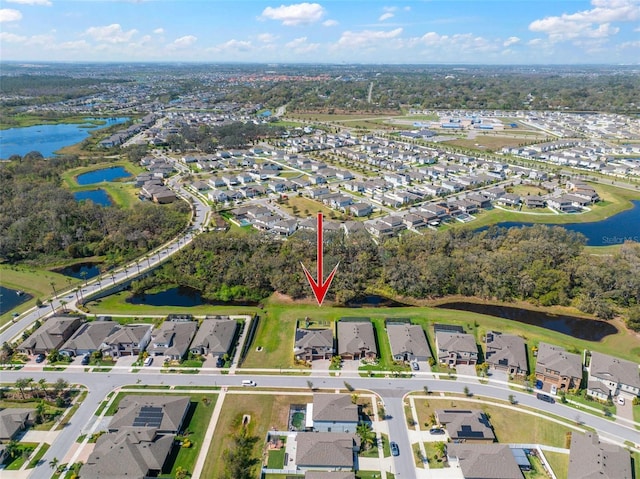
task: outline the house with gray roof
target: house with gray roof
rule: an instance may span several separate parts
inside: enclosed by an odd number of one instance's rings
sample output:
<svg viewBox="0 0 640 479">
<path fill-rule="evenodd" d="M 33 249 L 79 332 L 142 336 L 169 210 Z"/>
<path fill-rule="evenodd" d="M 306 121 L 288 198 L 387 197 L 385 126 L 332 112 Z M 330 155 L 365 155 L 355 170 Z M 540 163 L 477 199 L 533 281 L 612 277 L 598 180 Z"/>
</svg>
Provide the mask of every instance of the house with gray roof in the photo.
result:
<svg viewBox="0 0 640 479">
<path fill-rule="evenodd" d="M 527 356 L 524 341 L 521 337 L 494 331 L 488 331 L 485 337 L 485 344 L 486 348 L 485 357 L 485 362 L 493 369 L 504 371 L 510 375 L 523 376 L 527 376 Z"/>
<path fill-rule="evenodd" d="M 122 326 L 110 334 L 104 341 L 100 348 L 103 355 L 110 356 L 114 358 L 125 356 L 137 355 L 146 348 L 151 338 L 152 324 L 130 324 Z"/>
<path fill-rule="evenodd" d="M 418 325 L 413 325 L 407 322 L 396 322 L 392 320 L 387 320 L 386 327 L 393 357 L 397 361 L 426 361 L 432 357 L 428 343 L 423 328 Z"/>
<path fill-rule="evenodd" d="M 165 464 L 173 446 L 174 440 L 173 435 L 161 435 L 153 428 L 131 428 L 114 433 L 108 433 L 99 437 L 94 448 L 80 472 L 83 477 L 94 479 L 120 479 L 124 478 L 139 479 L 154 477 L 163 472 L 167 472 Z"/>
<path fill-rule="evenodd" d="M 353 470 L 355 463 L 355 456 L 359 450 L 360 446 L 358 438 L 353 434 L 349 433 L 301 432 L 296 435 L 296 454 L 295 463 L 299 471 L 316 470 L 349 471 Z"/>
<path fill-rule="evenodd" d="M 355 479 L 355 473 L 346 471 L 306 471 L 304 478 L 307 479 Z"/>
<path fill-rule="evenodd" d="M 564 348 L 546 343 L 540 342 L 538 346 L 536 367 L 535 374 L 537 380 L 543 382 L 543 390 L 548 391 L 554 394 L 558 390 L 565 390 L 576 389 L 580 387 L 582 376 L 582 357 L 578 354 L 572 353 L 568 353 Z"/>
<path fill-rule="evenodd" d="M 627 396 L 629 398 L 640 396 L 640 377 L 638 364 L 633 362 L 611 356 L 594 351 L 592 351 L 588 368 L 588 379 L 587 394 L 602 400 L 606 400 L 611 397 L 619 395 Z"/>
<path fill-rule="evenodd" d="M 190 351 L 196 354 L 201 354 L 205 355 L 210 354 L 214 357 L 221 357 L 231 352 L 238 327 L 237 321 L 228 317 L 222 317 L 220 318 L 207 318 L 203 320 L 190 346 Z"/>
<path fill-rule="evenodd" d="M 355 432 L 359 419 L 359 409 L 358 405 L 353 403 L 349 394 L 314 394 L 312 404 L 308 405 L 308 410 L 313 420 L 313 427 L 315 431 L 322 432 Z"/>
<path fill-rule="evenodd" d="M 475 365 L 478 360 L 478 350 L 474 336 L 466 333 L 440 331 L 435 332 L 436 339 L 436 343 L 438 362 L 452 368 L 459 364 L 468 365 Z"/>
<path fill-rule="evenodd" d="M 190 398 L 186 396 L 178 396 L 170 395 L 162 396 L 128 395 L 121 399 L 117 410 L 109 424 L 108 428 L 109 432 L 117 432 L 127 428 L 154 428 L 158 434 L 178 434 L 190 407 Z"/>
<path fill-rule="evenodd" d="M 53 316 L 45 321 L 37 330 L 18 346 L 17 350 L 22 353 L 31 355 L 42 354 L 48 354 L 50 351 L 59 349 L 81 325 L 82 321 L 79 316 Z"/>
<path fill-rule="evenodd" d="M 378 353 L 373 325 L 369 318 L 341 318 L 337 323 L 338 353 L 343 359 L 350 360 L 357 360 L 361 359 L 368 360 L 376 360 Z"/>
<path fill-rule="evenodd" d="M 187 352 L 190 344 L 195 335 L 197 328 L 197 322 L 193 321 L 177 321 L 165 320 L 160 327 L 151 333 L 151 340 L 147 350 L 150 356 L 163 356 L 171 358 L 173 360 L 181 360 Z"/>
<path fill-rule="evenodd" d="M 450 465 L 459 467 L 465 479 L 523 479 L 524 477 L 509 446 L 505 444 L 479 444 L 456 443 L 447 445 L 447 454 Z"/>
<path fill-rule="evenodd" d="M 295 334 L 294 351 L 294 355 L 297 360 L 309 361 L 330 359 L 335 353 L 333 330 L 329 329 L 315 329 L 297 328 Z"/>
<path fill-rule="evenodd" d="M 447 432 L 453 441 L 463 441 L 469 443 L 489 443 L 495 441 L 495 435 L 488 418 L 483 411 L 479 410 L 447 409 L 449 410 L 435 410 L 435 417 L 438 423 L 446 427 Z"/>
<path fill-rule="evenodd" d="M 0 411 L 0 440 L 8 441 L 14 438 L 18 432 L 22 431 L 32 424 L 35 417 L 35 410 L 32 408 L 6 408 Z"/>
<path fill-rule="evenodd" d="M 601 442 L 595 432 L 580 433 L 573 430 L 571 437 L 568 472 L 567 479 L 632 479 L 631 458 L 629 452 L 621 446 Z"/>
<path fill-rule="evenodd" d="M 102 344 L 106 338 L 117 330 L 121 328 L 120 324 L 110 321 L 92 321 L 83 323 L 73 334 L 60 348 L 60 353 L 69 356 L 78 356 L 92 353 L 100 349 Z"/>
</svg>

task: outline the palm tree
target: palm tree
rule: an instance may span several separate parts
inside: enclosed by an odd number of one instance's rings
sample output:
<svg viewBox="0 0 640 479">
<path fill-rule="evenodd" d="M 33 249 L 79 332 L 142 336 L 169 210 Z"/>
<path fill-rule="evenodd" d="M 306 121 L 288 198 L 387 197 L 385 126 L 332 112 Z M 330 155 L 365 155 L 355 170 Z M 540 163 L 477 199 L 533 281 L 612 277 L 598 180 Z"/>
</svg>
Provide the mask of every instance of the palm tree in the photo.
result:
<svg viewBox="0 0 640 479">
<path fill-rule="evenodd" d="M 365 451 L 373 447 L 376 442 L 376 434 L 369 423 L 360 422 L 356 429 L 356 434 L 360 437 L 362 446 Z"/>
<path fill-rule="evenodd" d="M 446 454 L 446 443 L 441 441 L 434 443 L 434 447 L 439 457 L 444 457 Z"/>
<path fill-rule="evenodd" d="M 41 391 L 43 392 L 44 396 L 46 396 L 46 385 L 47 383 L 45 378 L 41 378 L 38 382 L 38 386 Z"/>
<path fill-rule="evenodd" d="M 25 397 L 24 389 L 34 380 L 30 378 L 18 378 L 15 383 L 15 387 L 19 389 L 20 392 L 23 400 Z"/>
<path fill-rule="evenodd" d="M 187 470 L 180 466 L 179 465 L 176 469 L 175 474 L 175 479 L 186 479 L 187 477 Z"/>
<path fill-rule="evenodd" d="M 53 469 L 55 470 L 58 466 L 59 464 L 59 460 L 56 456 L 49 461 L 49 466 Z"/>
</svg>

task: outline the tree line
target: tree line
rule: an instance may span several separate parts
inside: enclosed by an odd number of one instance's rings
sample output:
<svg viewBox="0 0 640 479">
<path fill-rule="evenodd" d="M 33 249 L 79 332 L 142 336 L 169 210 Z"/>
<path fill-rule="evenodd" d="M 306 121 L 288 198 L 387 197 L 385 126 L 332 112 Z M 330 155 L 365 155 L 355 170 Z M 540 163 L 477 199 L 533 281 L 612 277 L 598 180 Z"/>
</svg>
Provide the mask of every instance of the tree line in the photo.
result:
<svg viewBox="0 0 640 479">
<path fill-rule="evenodd" d="M 143 201 L 134 208 L 105 207 L 89 202 L 77 202 L 70 191 L 62 186 L 60 172 L 82 164 L 76 157 L 43 159 L 41 155 L 33 153 L 24 156 L 17 161 L 3 162 L 0 166 L 0 258 L 9 262 L 32 261 L 37 260 L 39 264 L 64 259 L 106 255 L 108 263 L 116 264 L 126 259 L 138 256 L 176 235 L 187 223 L 189 206 L 183 202 L 160 206 Z"/>
<path fill-rule="evenodd" d="M 493 227 L 481 232 L 467 230 L 427 231 L 422 236 L 409 234 L 376 244 L 366 233 L 356 233 L 346 236 L 340 233 L 325 232 L 324 268 L 327 272 L 339 261 L 340 265 L 327 297 L 340 305 L 370 294 L 378 294 L 408 302 L 451 295 L 472 296 L 503 301 L 524 300 L 541 306 L 570 305 L 606 320 L 623 313 L 631 326 L 640 330 L 640 244 L 628 243 L 611 256 L 593 256 L 584 251 L 585 237 L 560 227 L 537 226 L 509 229 Z M 191 246 L 176 255 L 154 275 L 133 284 L 133 292 L 139 293 L 153 287 L 178 284 L 200 290 L 205 299 L 229 301 L 259 301 L 276 291 L 297 298 L 310 297 L 311 292 L 299 263 L 315 272 L 315 233 L 308 231 L 300 231 L 286 241 L 263 235 L 249 235 L 239 232 L 200 234 Z"/>
</svg>

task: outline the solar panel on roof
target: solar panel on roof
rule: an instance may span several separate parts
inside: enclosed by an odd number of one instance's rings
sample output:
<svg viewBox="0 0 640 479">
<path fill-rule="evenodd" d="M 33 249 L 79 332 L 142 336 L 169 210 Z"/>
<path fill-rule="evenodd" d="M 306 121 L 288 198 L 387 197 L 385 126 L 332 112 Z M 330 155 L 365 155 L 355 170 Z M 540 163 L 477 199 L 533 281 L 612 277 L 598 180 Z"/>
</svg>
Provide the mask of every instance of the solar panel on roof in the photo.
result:
<svg viewBox="0 0 640 479">
<path fill-rule="evenodd" d="M 457 435 L 460 438 L 484 438 L 484 433 L 481 431 L 473 431 L 470 425 L 462 425 L 460 430 Z"/>
<path fill-rule="evenodd" d="M 149 406 L 142 406 L 137 416 L 134 420 L 133 425 L 135 427 L 159 427 L 162 421 L 163 415 L 163 409 L 159 407 Z"/>
</svg>

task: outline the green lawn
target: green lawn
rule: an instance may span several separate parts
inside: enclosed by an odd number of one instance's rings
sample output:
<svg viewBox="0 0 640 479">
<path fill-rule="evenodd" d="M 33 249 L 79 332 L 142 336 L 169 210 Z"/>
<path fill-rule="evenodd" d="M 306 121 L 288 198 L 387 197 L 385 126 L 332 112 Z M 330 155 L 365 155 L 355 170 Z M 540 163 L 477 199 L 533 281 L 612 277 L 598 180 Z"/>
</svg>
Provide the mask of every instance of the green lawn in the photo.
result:
<svg viewBox="0 0 640 479">
<path fill-rule="evenodd" d="M 429 416 L 437 409 L 449 409 L 458 407 L 462 409 L 480 409 L 489 415 L 497 440 L 502 443 L 537 443 L 560 447 L 566 447 L 565 438 L 566 433 L 572 431 L 572 429 L 521 411 L 514 411 L 505 407 L 476 403 L 463 400 L 459 398 L 441 399 L 417 399 L 415 402 L 419 420 L 421 425 L 428 421 Z"/>
<path fill-rule="evenodd" d="M 525 479 L 547 479 L 548 477 L 544 469 L 544 467 L 541 461 L 538 457 L 532 456 L 528 456 L 531 466 L 531 470 L 524 473 Z M 567 477 L 565 476 L 557 476 L 560 477 Z"/>
<path fill-rule="evenodd" d="M 544 451 L 544 455 L 549 463 L 552 469 L 556 475 L 559 479 L 563 479 L 567 477 L 568 472 L 569 460 L 569 455 L 567 454 L 552 452 Z"/>
<path fill-rule="evenodd" d="M 439 469 L 449 467 L 448 463 L 446 460 L 446 454 L 444 459 L 438 452 L 434 442 L 425 442 L 424 445 L 430 469 Z"/>
<path fill-rule="evenodd" d="M 248 430 L 250 434 L 259 438 L 254 449 L 254 457 L 260 457 L 264 446 L 264 440 L 267 432 L 273 428 L 280 430 L 287 430 L 289 409 L 291 404 L 305 404 L 312 401 L 311 395 L 307 396 L 267 395 L 239 394 L 227 395 L 213 436 L 217 439 L 212 444 L 207 454 L 202 476 L 204 478 L 215 478 L 220 477 L 224 470 L 223 452 L 232 444 L 232 437 L 241 425 L 244 415 L 250 416 Z"/>
<path fill-rule="evenodd" d="M 279 449 L 269 450 L 268 453 L 267 467 L 270 469 L 282 469 L 284 466 L 286 448 L 284 446 Z"/>
<path fill-rule="evenodd" d="M 32 457 L 26 469 L 30 469 L 36 467 L 41 459 L 50 447 L 48 443 L 43 443 L 42 446 L 36 455 Z"/>
<path fill-rule="evenodd" d="M 28 458 L 28 457 L 33 451 L 37 447 L 38 443 L 22 442 L 18 443 L 17 452 L 13 460 L 7 457 L 4 462 L 6 470 L 19 470 Z"/>
</svg>

